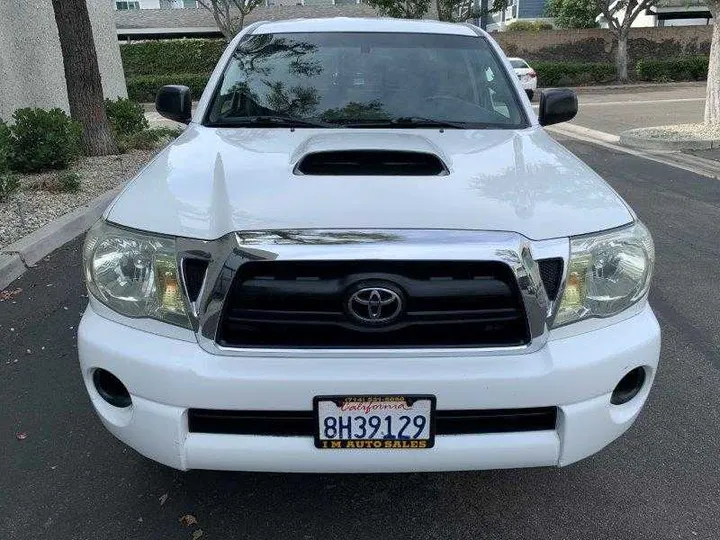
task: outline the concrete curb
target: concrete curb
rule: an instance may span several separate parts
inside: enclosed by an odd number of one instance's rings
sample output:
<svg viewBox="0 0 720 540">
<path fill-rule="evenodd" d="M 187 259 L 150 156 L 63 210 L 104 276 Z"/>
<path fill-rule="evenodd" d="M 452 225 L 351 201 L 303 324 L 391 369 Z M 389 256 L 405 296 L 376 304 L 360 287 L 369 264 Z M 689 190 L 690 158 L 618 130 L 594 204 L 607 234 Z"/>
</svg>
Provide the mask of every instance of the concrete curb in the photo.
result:
<svg viewBox="0 0 720 540">
<path fill-rule="evenodd" d="M 547 127 L 546 129 L 550 131 L 573 134 L 587 137 L 604 142 L 612 144 L 618 144 L 620 138 L 616 135 L 607 133 L 577 125 L 575 124 L 566 123 Z"/>
<path fill-rule="evenodd" d="M 669 90 L 679 88 L 706 87 L 706 81 L 684 81 L 686 82 L 666 83 L 643 83 L 620 85 L 608 85 L 588 86 L 568 87 L 580 94 L 588 94 L 608 92 L 619 91 L 617 92 L 626 91 L 655 89 L 662 90 Z M 551 87 L 543 88 L 537 88 L 538 92 L 544 89 L 548 89 Z"/>
<path fill-rule="evenodd" d="M 617 144 L 619 140 L 618 136 L 570 124 L 559 124 L 544 128 L 548 132 L 564 136 L 601 146 L 606 148 L 670 166 L 714 179 L 720 179 L 720 162 L 676 151 L 635 149 Z"/>
<path fill-rule="evenodd" d="M 642 129 L 624 131 L 620 133 L 619 144 L 623 146 L 647 150 L 670 151 L 697 150 L 707 150 L 720 147 L 720 140 L 715 139 L 697 140 L 665 140 L 643 136 Z"/>
<path fill-rule="evenodd" d="M 56 249 L 85 232 L 102 214 L 119 192 L 121 188 L 115 188 L 99 196 L 83 206 L 79 207 L 49 223 L 25 237 L 7 246 L 0 251 L 0 290 L 4 289 L 24 273 L 27 268 L 31 267 Z"/>
</svg>

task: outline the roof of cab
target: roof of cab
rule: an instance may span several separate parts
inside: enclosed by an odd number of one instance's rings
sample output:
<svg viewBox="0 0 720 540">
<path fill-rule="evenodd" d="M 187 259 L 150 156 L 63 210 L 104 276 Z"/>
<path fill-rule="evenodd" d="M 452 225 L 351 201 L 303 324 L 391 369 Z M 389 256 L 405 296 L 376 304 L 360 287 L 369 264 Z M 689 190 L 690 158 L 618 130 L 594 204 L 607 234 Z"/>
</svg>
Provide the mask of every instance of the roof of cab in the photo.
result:
<svg viewBox="0 0 720 540">
<path fill-rule="evenodd" d="M 479 31 L 465 24 L 458 24 L 429 20 L 416 20 L 381 18 L 361 18 L 337 17 L 335 18 L 300 19 L 263 22 L 252 30 L 252 34 L 289 33 L 300 32 L 382 32 L 415 33 L 448 34 L 470 36 L 477 36 Z"/>
</svg>

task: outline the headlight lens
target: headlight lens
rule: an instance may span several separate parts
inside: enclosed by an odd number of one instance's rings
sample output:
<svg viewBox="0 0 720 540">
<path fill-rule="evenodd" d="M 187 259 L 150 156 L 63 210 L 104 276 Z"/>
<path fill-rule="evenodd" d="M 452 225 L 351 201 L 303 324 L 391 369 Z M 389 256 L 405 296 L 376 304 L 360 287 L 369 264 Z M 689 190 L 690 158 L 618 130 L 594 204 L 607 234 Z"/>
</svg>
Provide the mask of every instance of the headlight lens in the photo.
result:
<svg viewBox="0 0 720 540">
<path fill-rule="evenodd" d="M 189 321 L 185 308 L 177 268 L 175 243 L 174 239 L 146 234 L 114 227 L 101 220 L 92 227 L 87 235 L 84 246 L 84 268 L 88 289 L 96 298 L 115 311 L 129 317 L 147 317 L 161 320 L 180 326 L 189 327 Z"/>
<path fill-rule="evenodd" d="M 650 233 L 642 223 L 637 222 L 630 227 L 616 231 L 571 239 L 571 250 L 566 283 L 561 302 L 553 326 L 559 326 L 591 317 L 608 317 L 618 314 L 642 298 L 649 288 L 655 259 L 654 246 Z"/>
</svg>

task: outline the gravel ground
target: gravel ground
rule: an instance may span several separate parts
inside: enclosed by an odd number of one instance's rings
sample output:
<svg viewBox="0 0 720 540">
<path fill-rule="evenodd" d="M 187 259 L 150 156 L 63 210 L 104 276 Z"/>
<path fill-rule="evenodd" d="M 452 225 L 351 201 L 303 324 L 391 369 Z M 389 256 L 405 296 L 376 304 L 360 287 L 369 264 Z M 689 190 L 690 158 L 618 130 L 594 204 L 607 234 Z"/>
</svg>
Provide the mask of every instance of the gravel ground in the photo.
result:
<svg viewBox="0 0 720 540">
<path fill-rule="evenodd" d="M 631 130 L 632 135 L 655 139 L 659 139 L 671 141 L 695 141 L 720 140 L 720 125 L 716 124 L 709 125 L 700 123 L 695 124 L 683 124 L 635 129 Z"/>
<path fill-rule="evenodd" d="M 0 248 L 12 243 L 64 214 L 87 203 L 94 198 L 132 178 L 155 155 L 154 151 L 135 151 L 120 155 L 84 158 L 70 169 L 80 174 L 81 186 L 80 191 L 75 193 L 65 193 L 54 191 L 50 188 L 59 172 L 53 171 L 36 174 L 20 175 L 21 190 L 7 201 L 0 203 Z"/>
</svg>

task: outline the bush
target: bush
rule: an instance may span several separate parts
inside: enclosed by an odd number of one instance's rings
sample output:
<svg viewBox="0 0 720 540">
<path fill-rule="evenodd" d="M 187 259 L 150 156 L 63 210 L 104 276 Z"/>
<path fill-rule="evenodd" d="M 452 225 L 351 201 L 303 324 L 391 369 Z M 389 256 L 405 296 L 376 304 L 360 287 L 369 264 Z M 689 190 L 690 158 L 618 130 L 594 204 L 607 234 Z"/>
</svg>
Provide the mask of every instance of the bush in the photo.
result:
<svg viewBox="0 0 720 540">
<path fill-rule="evenodd" d="M 9 171 L 0 172 L 0 202 L 7 200 L 13 194 L 18 191 L 20 186 L 18 177 Z"/>
<path fill-rule="evenodd" d="M 688 57 L 665 60 L 642 59 L 637 62 L 636 67 L 636 72 L 638 80 L 661 82 L 695 80 L 703 80 L 707 78 L 708 64 L 708 57 L 704 56 L 692 56 Z"/>
<path fill-rule="evenodd" d="M 10 144 L 10 130 L 4 121 L 0 120 L 0 174 L 7 171 L 9 169 L 10 161 L 10 153 L 11 149 Z"/>
<path fill-rule="evenodd" d="M 553 25 L 547 22 L 537 21 L 528 21 L 518 20 L 507 25 L 506 28 L 507 31 L 534 31 L 553 30 Z"/>
<path fill-rule="evenodd" d="M 78 158 L 81 154 L 81 127 L 59 108 L 48 110 L 36 108 L 17 109 L 13 115 L 14 124 L 10 127 L 10 165 L 12 169 L 24 172 L 33 172 L 48 169 L 63 169 Z"/>
<path fill-rule="evenodd" d="M 227 44 L 224 40 L 196 39 L 177 39 L 171 40 L 151 41 L 140 43 L 120 45 L 120 49 L 125 73 L 127 78 L 145 75 L 170 75 L 178 73 L 193 73 L 210 75 Z"/>
<path fill-rule="evenodd" d="M 141 104 L 135 102 L 128 99 L 120 98 L 116 100 L 105 99 L 105 105 L 106 113 L 116 138 L 120 138 L 134 134 L 149 128 L 149 124 L 144 115 L 144 110 Z"/>
<path fill-rule="evenodd" d="M 120 142 L 121 150 L 126 151 L 133 149 L 142 150 L 151 150 L 168 143 L 179 136 L 183 130 L 179 128 L 158 127 L 144 130 L 127 137 Z"/>
<path fill-rule="evenodd" d="M 58 174 L 57 181 L 57 190 L 63 192 L 74 193 L 80 191 L 81 178 L 79 173 L 72 171 L 63 171 Z"/>
<path fill-rule="evenodd" d="M 535 69 L 538 79 L 538 85 L 544 87 L 573 86 L 577 86 L 608 83 L 616 80 L 616 70 L 614 65 L 609 63 L 588 63 L 566 62 L 531 62 L 531 66 Z"/>
<path fill-rule="evenodd" d="M 127 83 L 128 95 L 130 99 L 139 102 L 154 102 L 158 90 L 163 86 L 169 84 L 176 84 L 188 86 L 194 99 L 198 99 L 202 93 L 209 79 L 209 75 L 188 73 L 177 73 L 179 74 L 159 75 L 145 75 L 132 77 L 128 77 L 126 81 Z"/>
</svg>

